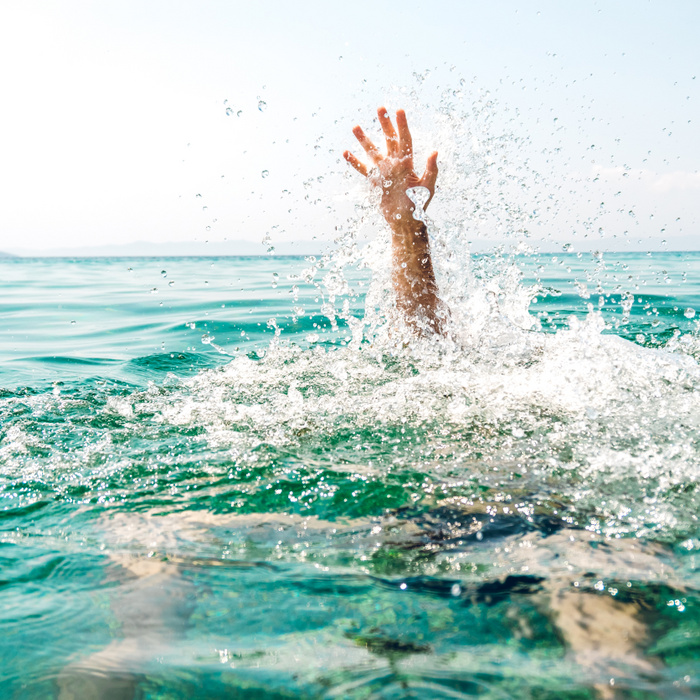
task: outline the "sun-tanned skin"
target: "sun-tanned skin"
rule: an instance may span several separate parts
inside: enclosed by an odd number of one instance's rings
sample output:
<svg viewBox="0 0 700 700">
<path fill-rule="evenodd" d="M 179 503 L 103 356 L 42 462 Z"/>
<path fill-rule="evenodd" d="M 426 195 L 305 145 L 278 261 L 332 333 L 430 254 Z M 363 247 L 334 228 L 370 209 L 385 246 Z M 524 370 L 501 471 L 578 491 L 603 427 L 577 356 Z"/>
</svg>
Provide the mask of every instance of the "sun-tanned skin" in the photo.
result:
<svg viewBox="0 0 700 700">
<path fill-rule="evenodd" d="M 397 133 L 385 108 L 378 108 L 379 121 L 386 139 L 387 152 L 384 156 L 367 137 L 359 125 L 352 131 L 371 161 L 370 168 L 347 150 L 343 156 L 359 173 L 368 178 L 373 185 L 381 187 L 382 195 L 380 208 L 392 232 L 393 269 L 392 274 L 398 309 L 402 312 L 407 324 L 419 334 L 424 334 L 429 329 L 444 335 L 447 312 L 439 297 L 430 252 L 428 233 L 425 223 L 414 218 L 415 205 L 406 193 L 409 188 L 423 186 L 431 193 L 423 209 L 428 206 L 434 194 L 437 175 L 437 151 L 429 156 L 424 174 L 420 179 L 414 170 L 412 140 L 404 111 L 399 109 L 396 114 Z"/>
</svg>

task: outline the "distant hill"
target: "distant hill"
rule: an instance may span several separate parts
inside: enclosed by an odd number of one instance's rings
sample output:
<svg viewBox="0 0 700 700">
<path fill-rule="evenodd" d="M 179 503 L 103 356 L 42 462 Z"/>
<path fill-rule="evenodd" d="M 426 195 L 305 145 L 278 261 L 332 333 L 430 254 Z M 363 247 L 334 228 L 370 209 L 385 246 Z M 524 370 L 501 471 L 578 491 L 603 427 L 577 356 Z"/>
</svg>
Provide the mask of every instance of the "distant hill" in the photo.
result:
<svg viewBox="0 0 700 700">
<path fill-rule="evenodd" d="M 290 255 L 318 255 L 337 246 L 327 241 L 301 240 L 273 243 L 275 249 L 269 254 L 267 245 L 246 239 L 225 241 L 148 242 L 144 241 L 123 244 L 58 248 L 33 250 L 13 247 L 12 252 L 0 252 L 0 259 L 23 257 L 55 257 L 78 258 L 103 257 L 196 257 Z M 654 237 L 634 241 L 634 245 L 626 238 L 594 240 L 583 240 L 571 239 L 572 251 L 578 253 L 590 252 L 598 249 L 604 252 L 691 251 L 699 249 L 697 236 L 678 236 L 666 242 Z M 498 245 L 513 246 L 518 241 L 505 239 L 475 239 L 470 244 L 470 251 L 477 254 L 490 252 Z M 566 241 L 533 242 L 540 252 L 561 253 Z"/>
<path fill-rule="evenodd" d="M 247 241 L 225 241 L 195 242 L 172 242 L 168 243 L 136 242 L 126 244 L 44 249 L 43 250 L 15 249 L 18 255 L 0 253 L 0 257 L 83 257 L 181 257 L 218 256 L 268 256 L 268 247 L 259 242 Z M 327 245 L 315 241 L 295 241 L 275 243 L 271 255 L 318 255 Z"/>
</svg>

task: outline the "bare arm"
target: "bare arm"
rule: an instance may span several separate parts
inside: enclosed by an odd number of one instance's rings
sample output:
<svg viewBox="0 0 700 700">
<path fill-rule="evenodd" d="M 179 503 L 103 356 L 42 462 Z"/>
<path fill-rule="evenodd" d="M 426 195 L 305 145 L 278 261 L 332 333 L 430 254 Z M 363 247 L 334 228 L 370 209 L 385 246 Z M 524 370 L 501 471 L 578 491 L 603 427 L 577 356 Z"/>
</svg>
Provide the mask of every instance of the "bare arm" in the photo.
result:
<svg viewBox="0 0 700 700">
<path fill-rule="evenodd" d="M 352 130 L 374 166 L 371 170 L 347 150 L 344 154 L 345 159 L 359 172 L 382 190 L 381 210 L 392 231 L 392 279 L 396 291 L 397 307 L 403 314 L 407 324 L 420 334 L 430 329 L 441 334 L 445 333 L 446 309 L 439 298 L 430 253 L 428 233 L 424 223 L 414 218 L 415 205 L 406 193 L 408 189 L 423 186 L 430 192 L 424 210 L 433 198 L 437 174 L 437 152 L 431 153 L 424 174 L 420 179 L 413 169 L 413 153 L 411 136 L 404 111 L 399 109 L 396 114 L 397 133 L 385 108 L 381 106 L 378 111 L 379 120 L 386 138 L 387 154 L 382 155 L 358 125 Z"/>
</svg>

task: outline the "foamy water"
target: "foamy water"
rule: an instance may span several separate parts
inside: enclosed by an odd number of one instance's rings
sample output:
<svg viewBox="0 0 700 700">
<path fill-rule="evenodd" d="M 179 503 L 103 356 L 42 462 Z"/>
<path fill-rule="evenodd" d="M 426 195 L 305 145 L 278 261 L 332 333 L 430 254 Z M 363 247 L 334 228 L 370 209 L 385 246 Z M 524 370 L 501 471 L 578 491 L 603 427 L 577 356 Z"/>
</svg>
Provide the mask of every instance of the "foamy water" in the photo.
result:
<svg viewBox="0 0 700 700">
<path fill-rule="evenodd" d="M 697 325 L 689 310 L 698 303 L 697 254 L 487 256 L 440 262 L 438 272 L 453 317 L 450 340 L 416 339 L 401 332 L 381 275 L 381 240 L 371 248 L 346 248 L 326 259 L 14 261 L 4 263 L 3 305 L 8 331 L 3 348 L 2 438 L 0 449 L 3 596 L 2 682 L 12 697 L 115 697 L 257 694 L 272 697 L 501 697 L 521 688 L 555 698 L 591 692 L 607 698 L 610 678 L 631 692 L 683 697 L 697 691 L 698 405 Z M 622 271 L 641 287 L 616 288 Z"/>
</svg>

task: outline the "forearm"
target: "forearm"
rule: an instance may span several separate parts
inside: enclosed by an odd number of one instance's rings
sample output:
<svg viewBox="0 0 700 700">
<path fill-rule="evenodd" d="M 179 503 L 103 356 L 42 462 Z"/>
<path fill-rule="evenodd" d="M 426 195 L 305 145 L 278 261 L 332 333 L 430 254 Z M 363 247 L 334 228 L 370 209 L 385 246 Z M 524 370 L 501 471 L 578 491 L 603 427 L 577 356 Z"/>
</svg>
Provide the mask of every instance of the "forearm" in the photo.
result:
<svg viewBox="0 0 700 700">
<path fill-rule="evenodd" d="M 436 332 L 445 335 L 448 312 L 439 298 L 430 253 L 428 233 L 425 224 L 413 216 L 417 206 L 427 207 L 434 194 L 437 175 L 437 152 L 433 152 L 428 158 L 424 174 L 420 179 L 413 169 L 413 151 L 412 140 L 403 109 L 396 112 L 397 133 L 385 108 L 380 106 L 378 115 L 387 143 L 386 156 L 382 155 L 358 125 L 352 131 L 373 164 L 371 169 L 347 150 L 344 154 L 345 159 L 361 174 L 382 190 L 380 208 L 392 232 L 392 280 L 396 295 L 397 307 L 407 324 L 419 335 Z M 408 195 L 409 190 L 417 194 L 429 193 L 420 206 Z"/>
<path fill-rule="evenodd" d="M 424 223 L 411 218 L 389 221 L 392 232 L 392 279 L 396 294 L 398 308 L 403 312 L 408 323 L 417 330 L 428 330 L 421 327 L 425 324 L 440 333 L 444 332 L 444 314 L 439 296 L 431 259 L 428 232 Z"/>
</svg>

